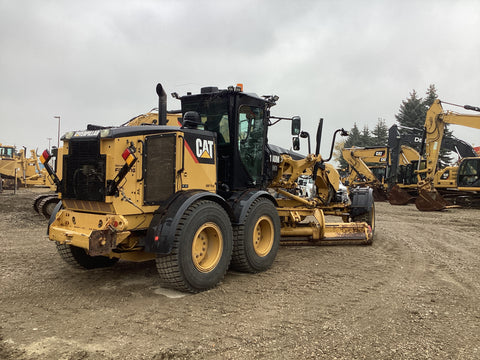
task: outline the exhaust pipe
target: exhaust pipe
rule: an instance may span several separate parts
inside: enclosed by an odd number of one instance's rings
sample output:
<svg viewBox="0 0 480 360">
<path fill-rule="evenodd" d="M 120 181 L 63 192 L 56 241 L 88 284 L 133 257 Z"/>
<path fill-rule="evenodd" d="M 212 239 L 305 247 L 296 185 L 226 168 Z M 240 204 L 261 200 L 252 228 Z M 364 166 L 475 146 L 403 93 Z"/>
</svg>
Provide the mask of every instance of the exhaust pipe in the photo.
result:
<svg viewBox="0 0 480 360">
<path fill-rule="evenodd" d="M 162 86 L 159 82 L 156 87 L 156 92 L 159 98 L 158 116 L 158 124 L 161 125 L 166 125 L 167 123 L 167 96 Z"/>
<path fill-rule="evenodd" d="M 323 118 L 320 118 L 319 123 L 317 130 L 316 139 L 316 146 L 315 155 L 318 156 L 320 152 L 320 148 L 322 135 L 323 123 Z"/>
</svg>

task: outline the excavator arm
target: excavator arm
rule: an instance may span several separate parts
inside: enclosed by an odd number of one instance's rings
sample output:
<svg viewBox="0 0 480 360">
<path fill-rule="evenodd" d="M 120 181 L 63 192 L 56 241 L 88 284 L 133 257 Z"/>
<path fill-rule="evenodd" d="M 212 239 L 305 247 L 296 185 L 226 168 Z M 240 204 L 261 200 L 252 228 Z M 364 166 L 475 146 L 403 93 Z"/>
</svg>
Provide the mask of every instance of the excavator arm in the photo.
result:
<svg viewBox="0 0 480 360">
<path fill-rule="evenodd" d="M 387 168 L 390 160 L 388 147 L 366 147 L 364 148 L 347 148 L 342 151 L 343 158 L 347 161 L 351 170 L 348 179 L 347 178 L 350 187 L 359 185 L 363 186 L 368 185 L 374 190 L 374 196 L 376 201 L 386 200 L 385 186 L 375 175 L 366 163 L 372 163 L 379 164 L 383 167 Z"/>
</svg>

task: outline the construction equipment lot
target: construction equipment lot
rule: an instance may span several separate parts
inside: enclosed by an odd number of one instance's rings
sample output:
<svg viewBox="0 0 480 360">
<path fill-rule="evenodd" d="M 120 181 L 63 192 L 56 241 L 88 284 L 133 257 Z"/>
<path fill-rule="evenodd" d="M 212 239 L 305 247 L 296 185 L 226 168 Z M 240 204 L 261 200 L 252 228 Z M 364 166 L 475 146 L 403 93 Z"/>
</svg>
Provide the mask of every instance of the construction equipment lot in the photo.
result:
<svg viewBox="0 0 480 360">
<path fill-rule="evenodd" d="M 442 212 L 418 212 L 414 205 L 396 206 L 377 202 L 375 240 L 371 246 L 281 247 L 272 269 L 256 275 L 228 272 L 223 282 L 214 289 L 193 296 L 160 288 L 154 262 L 134 263 L 121 261 L 111 268 L 84 271 L 72 269 L 64 263 L 46 234 L 47 220 L 32 209 L 31 202 L 40 190 L 22 188 L 15 196 L 11 190 L 0 193 L 0 289 L 0 359 L 9 359 L 319 359 L 480 359 L 480 245 L 478 222 L 480 210 L 454 209 Z"/>
</svg>

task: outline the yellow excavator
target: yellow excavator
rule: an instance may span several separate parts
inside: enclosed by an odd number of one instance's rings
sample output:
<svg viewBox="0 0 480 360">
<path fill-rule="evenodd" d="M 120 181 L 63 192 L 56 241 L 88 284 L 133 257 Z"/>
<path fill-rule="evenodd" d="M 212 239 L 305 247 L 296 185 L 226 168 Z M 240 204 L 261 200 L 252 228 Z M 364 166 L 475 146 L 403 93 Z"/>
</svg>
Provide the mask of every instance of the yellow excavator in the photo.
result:
<svg viewBox="0 0 480 360">
<path fill-rule="evenodd" d="M 344 183 L 351 188 L 354 188 L 358 186 L 367 186 L 372 187 L 375 201 L 385 201 L 387 198 L 385 180 L 389 163 L 389 149 L 386 147 L 362 147 L 344 148 L 342 151 L 343 158 L 349 164 L 349 175 Z"/>
<path fill-rule="evenodd" d="M 444 210 L 448 205 L 448 203 L 435 187 L 435 178 L 440 150 L 446 124 L 454 124 L 473 128 L 480 129 L 480 116 L 476 115 L 462 114 L 451 111 L 444 111 L 440 100 L 435 100 L 427 113 L 425 124 L 425 168 L 416 170 L 418 181 L 418 191 L 419 195 L 415 202 L 417 209 L 423 211 Z M 468 157 L 462 159 L 458 167 L 457 173 L 452 175 L 457 181 L 452 181 L 451 188 L 446 184 L 449 191 L 448 197 L 452 202 L 467 205 L 473 205 L 480 204 L 480 157 Z M 480 111 L 479 107 L 464 105 L 463 108 L 467 110 Z M 443 102 L 450 105 L 454 104 Z"/>
<path fill-rule="evenodd" d="M 181 291 L 198 292 L 217 286 L 229 268 L 252 273 L 267 270 L 274 262 L 280 243 L 317 245 L 335 243 L 371 244 L 376 223 L 372 189 L 359 187 L 350 192 L 340 184 L 339 174 L 320 154 L 321 122 L 318 126 L 316 152 L 300 159 L 280 148 L 269 145 L 267 141 L 268 128 L 281 120 L 290 122 L 294 148 L 298 148 L 301 124 L 300 117 L 274 117 L 269 113 L 279 97 L 270 95 L 261 96 L 243 92 L 241 85 L 226 88 L 206 87 L 196 94 L 172 95 L 181 102 L 181 125 L 167 125 L 166 95 L 162 86 L 158 84 L 159 109 L 156 122 L 138 126 L 98 127 L 66 133 L 62 138 L 63 147 L 58 151 L 56 172 L 48 165 L 52 155 L 45 150 L 40 158 L 55 183 L 61 200 L 57 205 L 49 221 L 48 234 L 63 259 L 72 266 L 86 269 L 111 266 L 119 259 L 134 261 L 155 260 L 161 283 Z M 316 192 L 309 198 L 296 194 L 297 178 L 312 177 Z M 325 215 L 337 216 L 341 221 L 333 223 L 327 222 Z M 342 128 L 334 133 L 346 134 Z"/>
<path fill-rule="evenodd" d="M 346 148 L 342 150 L 343 157 L 348 164 L 350 169 L 346 184 L 351 187 L 362 186 L 368 186 L 372 188 L 374 192 L 375 201 L 385 201 L 388 197 L 388 180 L 392 172 L 397 172 L 392 167 L 392 157 L 398 157 L 397 162 L 400 169 L 404 169 L 407 166 L 411 165 L 413 161 L 418 161 L 420 157 L 419 153 L 414 149 L 406 145 L 401 145 L 400 150 L 398 154 L 393 154 L 389 146 L 361 147 Z M 406 188 L 412 187 L 412 185 L 399 183 L 398 186 Z M 415 188 L 417 184 L 412 184 Z"/>
<path fill-rule="evenodd" d="M 425 159 L 415 149 L 399 144 L 423 144 L 424 140 L 424 131 L 408 127 L 409 133 L 400 135 L 397 125 L 393 125 L 389 130 L 389 146 L 391 146 L 391 170 L 388 179 L 388 196 L 389 202 L 393 205 L 404 205 L 414 201 L 418 196 L 418 179 L 417 170 L 421 170 L 425 169 Z M 454 203 L 458 203 L 462 201 L 462 197 L 458 197 L 457 184 L 458 165 L 442 167 L 437 167 L 433 178 L 433 182 L 435 189 Z M 452 136 L 451 137 L 442 139 L 441 148 L 450 151 L 458 156 L 459 162 L 464 158 L 478 156 L 471 145 L 464 141 Z M 395 155 L 399 150 L 400 146 L 402 152 L 407 153 L 406 149 L 409 148 L 409 162 L 402 163 Z M 426 177 L 422 173 L 421 178 Z"/>
</svg>

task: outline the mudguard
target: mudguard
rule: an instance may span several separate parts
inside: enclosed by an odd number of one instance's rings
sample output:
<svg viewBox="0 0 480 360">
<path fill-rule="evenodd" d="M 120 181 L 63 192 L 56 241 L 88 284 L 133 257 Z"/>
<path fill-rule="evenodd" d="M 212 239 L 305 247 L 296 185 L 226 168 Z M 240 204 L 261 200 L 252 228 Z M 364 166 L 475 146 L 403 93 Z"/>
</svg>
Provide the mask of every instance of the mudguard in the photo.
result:
<svg viewBox="0 0 480 360">
<path fill-rule="evenodd" d="M 55 207 L 49 220 L 49 221 L 47 229 L 47 235 L 49 235 L 49 233 L 50 225 L 55 221 L 56 215 L 60 210 L 62 207 L 62 201 L 60 200 Z"/>
<path fill-rule="evenodd" d="M 232 225 L 238 225 L 244 223 L 248 210 L 251 204 L 257 199 L 261 197 L 264 197 L 272 201 L 272 203 L 277 207 L 277 203 L 274 197 L 268 192 L 263 190 L 258 190 L 250 189 L 243 192 L 239 193 L 228 199 L 228 203 L 232 210 L 233 214 L 232 221 Z"/>
<path fill-rule="evenodd" d="M 228 205 L 222 197 L 214 193 L 196 190 L 184 191 L 176 193 L 155 211 L 154 216 L 148 229 L 145 239 L 145 251 L 160 254 L 168 254 L 171 252 L 176 230 L 181 218 L 190 205 L 199 200 L 210 200 L 216 202 L 224 207 L 230 217 L 232 217 L 231 211 Z"/>
<path fill-rule="evenodd" d="M 350 193 L 351 201 L 351 208 L 350 215 L 352 218 L 361 215 L 370 211 L 374 202 L 373 189 L 369 187 L 358 187 L 353 189 Z"/>
</svg>

